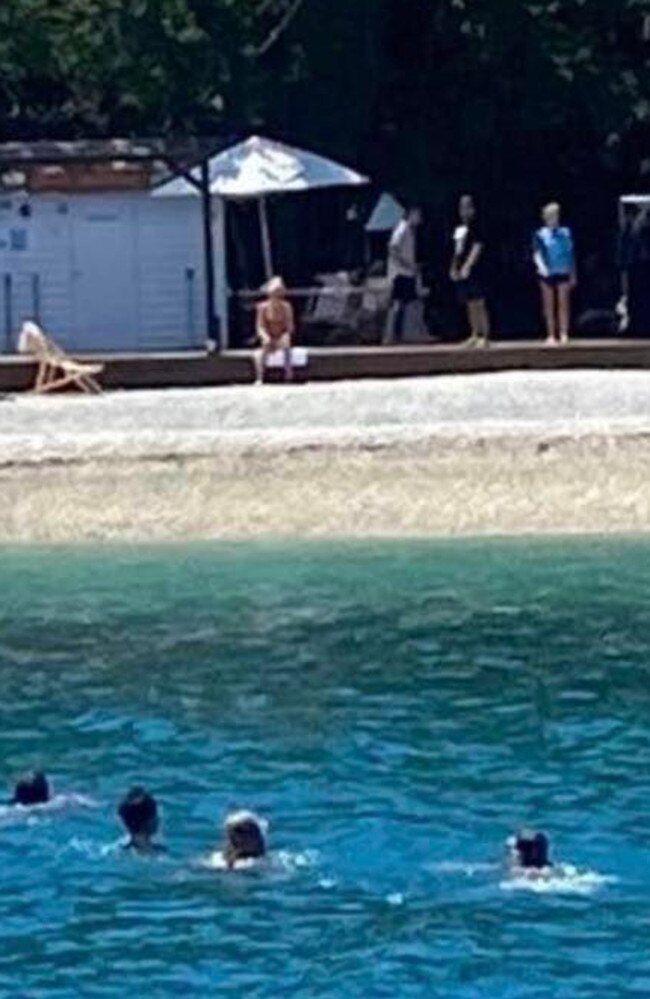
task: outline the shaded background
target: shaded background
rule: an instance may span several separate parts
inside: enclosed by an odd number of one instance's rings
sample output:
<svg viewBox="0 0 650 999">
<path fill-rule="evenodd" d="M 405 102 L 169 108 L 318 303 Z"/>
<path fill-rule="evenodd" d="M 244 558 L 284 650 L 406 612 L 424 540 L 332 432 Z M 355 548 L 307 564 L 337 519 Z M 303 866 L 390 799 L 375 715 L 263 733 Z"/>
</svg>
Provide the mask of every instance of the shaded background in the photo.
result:
<svg viewBox="0 0 650 999">
<path fill-rule="evenodd" d="M 627 190 L 648 190 L 650 0 L 390 0 L 4 0 L 0 12 L 0 127 L 5 138 L 198 133 L 232 138 L 259 131 L 342 159 L 372 175 L 378 188 L 421 202 L 427 214 L 422 248 L 443 310 L 451 308 L 444 272 L 456 199 L 463 190 L 474 192 L 490 235 L 493 298 L 499 330 L 511 335 L 538 323 L 529 256 L 530 230 L 536 225 L 539 205 L 552 197 L 562 201 L 577 238 L 582 271 L 581 307 L 611 303 L 614 294 L 616 196 Z M 344 208 L 332 210 L 324 201 L 305 222 L 301 206 L 274 206 L 276 241 L 282 247 L 280 264 L 292 283 L 319 269 L 352 262 Z"/>
</svg>

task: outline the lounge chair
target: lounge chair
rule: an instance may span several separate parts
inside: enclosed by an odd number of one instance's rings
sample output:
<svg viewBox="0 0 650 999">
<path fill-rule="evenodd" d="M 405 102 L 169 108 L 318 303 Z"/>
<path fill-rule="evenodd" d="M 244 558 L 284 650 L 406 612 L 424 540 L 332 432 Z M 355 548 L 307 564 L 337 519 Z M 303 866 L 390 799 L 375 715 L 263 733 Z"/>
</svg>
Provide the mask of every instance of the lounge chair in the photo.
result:
<svg viewBox="0 0 650 999">
<path fill-rule="evenodd" d="M 317 279 L 322 286 L 301 321 L 302 330 L 311 330 L 319 334 L 318 342 L 332 345 L 342 342 L 356 342 L 362 312 L 363 287 L 352 282 L 349 274 L 342 272 L 338 274 L 318 275 Z"/>
<path fill-rule="evenodd" d="M 36 378 L 33 391 L 39 394 L 68 388 L 76 388 L 83 392 L 101 394 L 102 390 L 96 378 L 104 371 L 104 365 L 83 363 L 70 357 L 34 322 L 24 322 L 20 332 L 18 342 L 18 353 L 32 356 L 38 365 Z"/>
<path fill-rule="evenodd" d="M 301 322 L 318 326 L 336 327 L 345 324 L 351 294 L 354 290 L 348 274 L 344 272 L 319 275 L 317 279 L 321 285 L 321 290 L 315 295 L 311 306 L 303 317 Z"/>
</svg>

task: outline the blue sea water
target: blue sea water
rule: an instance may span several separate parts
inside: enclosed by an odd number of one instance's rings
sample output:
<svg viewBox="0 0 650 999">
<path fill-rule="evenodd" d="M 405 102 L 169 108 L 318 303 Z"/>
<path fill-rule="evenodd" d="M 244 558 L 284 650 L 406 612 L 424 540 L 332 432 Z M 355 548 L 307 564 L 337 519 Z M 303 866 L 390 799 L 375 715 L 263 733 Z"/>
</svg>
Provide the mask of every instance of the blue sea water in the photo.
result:
<svg viewBox="0 0 650 999">
<path fill-rule="evenodd" d="M 4 550 L 0 564 L 0 781 L 33 766 L 45 766 L 55 782 L 58 807 L 23 812 L 0 808 L 0 996 L 37 998 L 210 996 L 429 999 L 613 999 L 650 996 L 650 543 L 589 540 L 195 547 L 154 550 Z M 270 820 L 273 860 L 266 870 L 225 874 L 198 863 L 219 843 L 223 815 L 240 806 L 251 806 Z M 121 793 L 136 781 L 150 786 L 162 803 L 168 857 L 142 860 L 120 850 L 115 805 Z M 500 865 L 505 837 L 523 822 L 547 829 L 557 858 L 580 871 L 534 889 L 507 879 Z"/>
</svg>

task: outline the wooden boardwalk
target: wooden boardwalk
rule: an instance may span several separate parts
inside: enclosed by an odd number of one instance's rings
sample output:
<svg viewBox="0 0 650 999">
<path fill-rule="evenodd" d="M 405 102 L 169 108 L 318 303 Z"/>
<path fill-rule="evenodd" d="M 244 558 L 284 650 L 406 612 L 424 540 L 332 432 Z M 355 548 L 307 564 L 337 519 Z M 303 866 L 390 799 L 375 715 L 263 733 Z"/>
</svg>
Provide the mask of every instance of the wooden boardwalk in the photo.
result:
<svg viewBox="0 0 650 999">
<path fill-rule="evenodd" d="M 486 350 L 446 344 L 374 347 L 309 348 L 308 381 L 332 381 L 345 379 L 414 377 L 528 369 L 538 370 L 584 368 L 600 369 L 615 368 L 650 369 L 650 339 L 633 341 L 617 340 L 579 340 L 565 347 L 546 347 L 539 341 L 497 342 Z M 200 352 L 123 354 L 93 355 L 93 360 L 102 360 L 106 366 L 102 384 L 111 389 L 134 389 L 242 384 L 252 381 L 253 375 L 250 351 L 229 351 L 222 354 L 207 354 Z M 30 388 L 34 378 L 34 366 L 19 356 L 0 355 L 0 392 L 16 392 Z"/>
</svg>

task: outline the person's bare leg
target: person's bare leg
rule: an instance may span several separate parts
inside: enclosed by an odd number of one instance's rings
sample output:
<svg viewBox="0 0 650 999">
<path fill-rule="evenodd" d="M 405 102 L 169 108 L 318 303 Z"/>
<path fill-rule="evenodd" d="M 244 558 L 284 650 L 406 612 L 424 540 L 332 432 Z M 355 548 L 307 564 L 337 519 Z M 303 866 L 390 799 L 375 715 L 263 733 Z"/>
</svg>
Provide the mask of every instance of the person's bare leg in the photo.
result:
<svg viewBox="0 0 650 999">
<path fill-rule="evenodd" d="M 558 286 L 558 313 L 559 339 L 561 343 L 567 343 L 569 339 L 570 317 L 570 302 L 571 290 L 568 282 Z"/>
<path fill-rule="evenodd" d="M 545 282 L 541 282 L 542 308 L 546 326 L 547 336 L 547 343 L 557 343 L 556 332 L 555 307 L 555 290 L 553 286 L 549 285 Z"/>
<path fill-rule="evenodd" d="M 478 335 L 482 345 L 488 345 L 491 334 L 491 328 L 490 319 L 485 299 L 481 299 L 476 301 L 478 331 Z"/>
<path fill-rule="evenodd" d="M 393 302 L 390 307 L 382 341 L 384 345 L 392 345 L 395 341 L 395 331 L 400 308 L 399 303 Z"/>
<path fill-rule="evenodd" d="M 262 385 L 264 381 L 264 375 L 266 363 L 266 360 L 270 352 L 269 345 L 264 343 L 254 354 L 255 376 L 256 374 L 255 383 L 257 385 Z"/>
<path fill-rule="evenodd" d="M 476 342 L 479 347 L 483 347 L 490 341 L 490 317 L 488 313 L 487 306 L 484 298 L 477 298 L 476 301 L 470 303 L 474 313 L 474 319 L 472 325 L 472 336 L 476 338 Z"/>
<path fill-rule="evenodd" d="M 481 319 L 477 301 L 469 301 L 467 304 L 467 313 L 470 330 L 470 343 L 474 345 L 480 343 L 481 337 Z"/>
<path fill-rule="evenodd" d="M 466 303 L 465 307 L 466 311 L 467 322 L 469 329 L 469 336 L 464 342 L 464 346 L 471 347 L 477 346 L 479 342 L 479 338 L 476 313 L 475 310 L 475 303 L 470 301 Z"/>
</svg>

